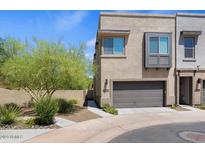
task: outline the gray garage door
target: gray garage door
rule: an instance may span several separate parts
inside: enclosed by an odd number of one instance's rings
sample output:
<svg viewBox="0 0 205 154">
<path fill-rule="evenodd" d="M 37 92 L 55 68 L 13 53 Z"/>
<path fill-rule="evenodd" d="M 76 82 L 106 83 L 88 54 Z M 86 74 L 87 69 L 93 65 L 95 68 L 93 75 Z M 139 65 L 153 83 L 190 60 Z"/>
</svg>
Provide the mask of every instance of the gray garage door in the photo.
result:
<svg viewBox="0 0 205 154">
<path fill-rule="evenodd" d="M 205 80 L 203 80 L 203 84 L 202 97 L 202 103 L 205 104 Z"/>
<path fill-rule="evenodd" d="M 118 108 L 127 108 L 146 107 L 159 107 L 163 106 L 164 83 L 165 82 L 159 81 L 139 81 L 137 82 L 114 82 L 113 85 L 113 105 Z"/>
</svg>

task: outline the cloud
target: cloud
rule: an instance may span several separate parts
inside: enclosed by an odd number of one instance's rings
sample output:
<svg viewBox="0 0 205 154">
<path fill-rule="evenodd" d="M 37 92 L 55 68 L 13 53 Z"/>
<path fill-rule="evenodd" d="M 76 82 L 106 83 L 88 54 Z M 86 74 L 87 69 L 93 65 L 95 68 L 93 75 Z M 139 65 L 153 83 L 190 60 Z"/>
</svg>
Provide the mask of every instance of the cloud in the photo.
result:
<svg viewBox="0 0 205 154">
<path fill-rule="evenodd" d="M 88 12 L 86 11 L 77 11 L 73 12 L 65 12 L 62 14 L 58 15 L 55 19 L 55 26 L 57 30 L 62 32 L 63 31 L 67 31 L 72 29 L 82 22 L 85 17 L 87 16 Z"/>
<path fill-rule="evenodd" d="M 86 56 L 91 62 L 93 60 L 93 56 L 94 52 L 92 50 L 88 51 L 90 50 L 86 51 L 85 57 Z"/>
<path fill-rule="evenodd" d="M 86 42 L 86 46 L 89 47 L 94 47 L 95 46 L 96 38 L 95 37 L 91 39 Z"/>
<path fill-rule="evenodd" d="M 93 59 L 93 53 L 95 50 L 95 46 L 96 38 L 95 37 L 91 39 L 86 42 L 87 52 L 86 53 L 86 57 L 91 60 Z"/>
<path fill-rule="evenodd" d="M 88 52 L 84 55 L 88 58 L 92 58 L 93 54 L 90 52 Z"/>
<path fill-rule="evenodd" d="M 87 49 L 86 53 L 86 57 L 90 60 L 92 61 L 93 57 L 93 53 L 95 52 L 95 45 L 96 39 L 94 36 L 93 38 L 87 41 L 86 44 Z"/>
</svg>

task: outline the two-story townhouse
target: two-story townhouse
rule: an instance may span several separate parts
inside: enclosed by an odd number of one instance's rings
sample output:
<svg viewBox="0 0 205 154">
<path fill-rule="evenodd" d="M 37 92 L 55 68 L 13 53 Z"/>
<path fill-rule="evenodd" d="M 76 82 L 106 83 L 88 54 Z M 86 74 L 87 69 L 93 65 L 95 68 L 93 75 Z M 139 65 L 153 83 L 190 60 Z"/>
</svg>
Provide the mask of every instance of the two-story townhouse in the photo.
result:
<svg viewBox="0 0 205 154">
<path fill-rule="evenodd" d="M 94 95 L 96 102 L 100 105 L 103 103 L 109 103 L 109 104 L 119 108 L 146 107 L 154 107 L 170 105 L 176 103 L 175 79 L 176 78 L 175 71 L 175 15 L 134 14 L 124 13 L 100 13 L 96 44 L 96 51 L 94 57 L 94 63 L 96 67 L 96 73 L 94 77 Z"/>
<path fill-rule="evenodd" d="M 192 105 L 196 104 L 205 103 L 205 15 L 201 14 L 193 14 L 181 13 L 177 13 L 176 16 L 176 77 L 177 75 L 176 81 L 177 95 L 176 93 L 177 100 L 176 98 L 178 104 L 183 104 Z"/>
</svg>

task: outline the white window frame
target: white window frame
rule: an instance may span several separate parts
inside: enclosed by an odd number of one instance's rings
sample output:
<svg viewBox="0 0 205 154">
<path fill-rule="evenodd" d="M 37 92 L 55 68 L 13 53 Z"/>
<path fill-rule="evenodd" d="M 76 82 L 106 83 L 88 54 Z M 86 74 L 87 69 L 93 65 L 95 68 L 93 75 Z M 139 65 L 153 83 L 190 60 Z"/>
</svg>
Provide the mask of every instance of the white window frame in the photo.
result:
<svg viewBox="0 0 205 154">
<path fill-rule="evenodd" d="M 195 48 L 196 38 L 193 36 L 186 36 L 188 37 L 184 37 L 184 58 L 187 59 L 195 59 Z M 192 38 L 194 42 L 192 43 L 194 43 L 193 47 L 185 47 L 185 39 L 187 38 Z M 186 54 L 185 53 L 187 48 L 188 50 L 192 49 L 192 57 L 185 57 Z"/>
</svg>

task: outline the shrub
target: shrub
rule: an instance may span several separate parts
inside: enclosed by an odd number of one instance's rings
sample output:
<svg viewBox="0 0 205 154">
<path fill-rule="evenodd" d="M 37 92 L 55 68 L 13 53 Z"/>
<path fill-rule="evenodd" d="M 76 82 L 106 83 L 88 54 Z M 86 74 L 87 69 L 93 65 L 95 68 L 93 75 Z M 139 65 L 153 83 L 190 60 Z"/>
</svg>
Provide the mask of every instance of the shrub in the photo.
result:
<svg viewBox="0 0 205 154">
<path fill-rule="evenodd" d="M 111 107 L 108 103 L 104 103 L 102 106 L 102 110 L 111 114 L 117 115 L 118 114 L 118 110 L 112 106 Z"/>
<path fill-rule="evenodd" d="M 34 104 L 34 111 L 35 111 L 37 115 L 36 120 L 36 124 L 41 125 L 48 125 L 53 123 L 53 119 L 58 110 L 58 104 L 56 100 L 48 99 L 49 98 L 44 98 L 42 99 L 41 99 Z"/>
<path fill-rule="evenodd" d="M 15 122 L 18 116 L 19 117 L 21 115 L 21 111 L 20 106 L 19 108 L 16 104 L 12 103 L 10 104 L 6 104 L 2 106 L 0 106 L 0 123 L 5 124 L 9 124 L 9 125 Z"/>
<path fill-rule="evenodd" d="M 4 105 L 8 108 L 9 107 L 19 108 L 20 110 L 20 108 L 17 104 L 13 103 L 9 103 Z"/>
<path fill-rule="evenodd" d="M 58 100 L 58 105 L 59 109 L 58 112 L 61 113 L 69 113 L 74 111 L 74 105 L 77 104 L 77 100 L 70 100 L 68 101 L 64 99 L 58 99 L 57 102 Z"/>
<path fill-rule="evenodd" d="M 200 106 L 200 109 L 205 110 L 205 106 Z"/>
<path fill-rule="evenodd" d="M 197 104 L 196 106 L 195 104 L 195 107 L 200 109 L 205 110 L 205 105 L 201 104 Z"/>
<path fill-rule="evenodd" d="M 36 118 L 30 118 L 25 120 L 25 124 L 30 127 L 34 126 L 36 123 Z"/>
<path fill-rule="evenodd" d="M 172 104 L 170 108 L 172 109 L 176 109 L 177 108 L 177 104 Z"/>
<path fill-rule="evenodd" d="M 68 102 L 75 105 L 79 102 L 75 99 L 70 99 Z"/>
</svg>

